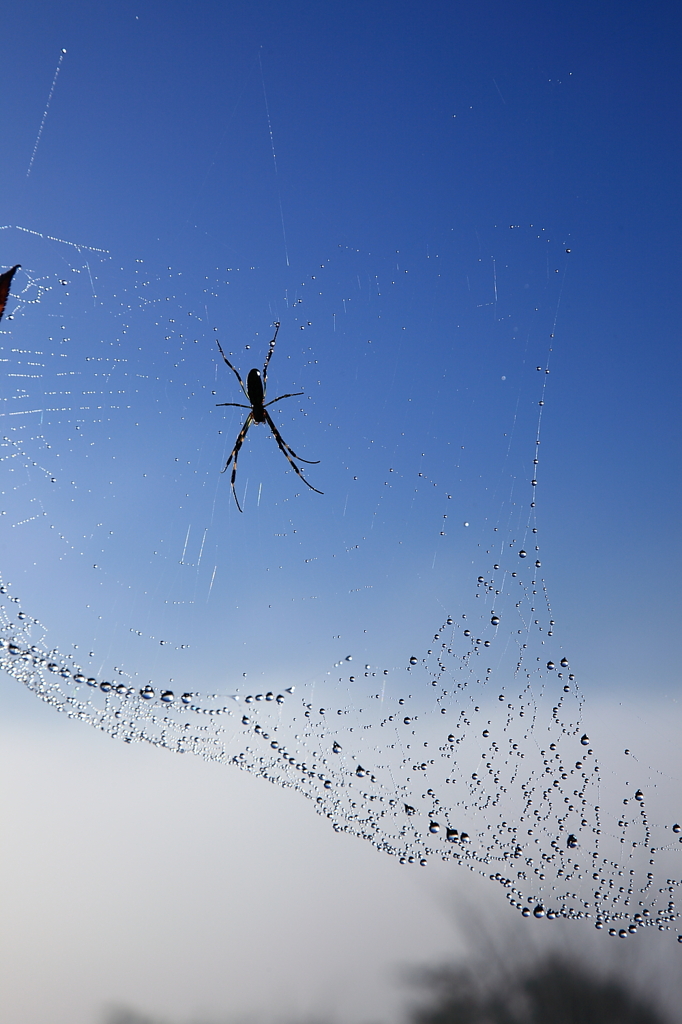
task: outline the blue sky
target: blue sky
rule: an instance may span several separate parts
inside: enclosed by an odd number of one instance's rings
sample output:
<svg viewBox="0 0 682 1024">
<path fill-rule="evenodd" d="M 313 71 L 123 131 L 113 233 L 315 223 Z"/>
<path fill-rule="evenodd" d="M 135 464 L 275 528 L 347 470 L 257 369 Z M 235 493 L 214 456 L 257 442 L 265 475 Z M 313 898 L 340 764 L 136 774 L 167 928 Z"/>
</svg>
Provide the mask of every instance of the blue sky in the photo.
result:
<svg viewBox="0 0 682 1024">
<path fill-rule="evenodd" d="M 543 524 L 568 539 L 565 550 L 590 550 L 610 563 L 591 567 L 623 593 L 634 560 L 651 601 L 661 561 L 672 557 L 677 485 L 668 469 L 677 451 L 673 365 L 677 354 L 672 306 L 677 266 L 674 185 L 674 13 L 665 7 L 653 14 L 634 4 L 618 11 L 540 6 L 516 12 L 498 5 L 472 12 L 435 4 L 425 8 L 340 8 L 216 5 L 99 9 L 84 4 L 31 14 L 30 4 L 9 12 L 7 32 L 14 42 L 5 62 L 6 90 L 14 95 L 7 130 L 14 142 L 1 168 L 8 220 L 58 236 L 198 269 L 210 241 L 221 256 L 282 265 L 284 251 L 279 205 L 281 198 L 288 248 L 297 270 L 340 243 L 382 254 L 438 248 L 450 233 L 472 261 L 476 245 L 493 256 L 493 225 L 536 223 L 573 243 L 569 282 L 560 314 L 564 340 L 556 355 L 563 376 L 548 427 L 561 446 L 561 512 Z M 71 40 L 29 180 L 24 176 L 60 48 Z M 631 481 L 656 481 L 656 507 L 634 512 Z M 258 57 L 263 65 L 278 162 L 278 178 L 274 177 Z M 653 618 L 668 621 L 670 603 L 662 599 Z M 571 587 L 586 601 L 581 568 Z M 567 585 L 577 561 L 570 557 L 561 574 Z M 640 601 L 628 611 L 639 622 Z M 590 516 L 584 516 L 586 491 L 590 494 Z M 670 663 L 656 668 L 669 677 Z"/>
<path fill-rule="evenodd" d="M 615 9 L 560 5 L 462 7 L 269 5 L 120 5 L 106 13 L 85 3 L 48 10 L 28 4 L 8 11 L 5 91 L 14 98 L 7 116 L 8 149 L 1 169 L 8 221 L 128 254 L 199 269 L 210 242 L 226 258 L 281 266 L 284 252 L 279 204 L 281 198 L 289 254 L 298 271 L 340 243 L 370 252 L 437 250 L 454 227 L 455 245 L 472 259 L 478 243 L 487 256 L 494 254 L 493 225 L 535 223 L 573 243 L 570 273 L 561 311 L 562 344 L 555 356 L 563 377 L 546 430 L 557 438 L 562 480 L 555 493 L 560 510 L 543 525 L 567 540 L 564 550 L 591 550 L 590 571 L 623 594 L 635 564 L 647 602 L 626 600 L 631 621 L 649 614 L 661 566 L 673 558 L 677 478 L 669 471 L 679 447 L 675 410 L 676 323 L 673 311 L 679 226 L 675 201 L 676 13 L 667 5 L 653 12 L 635 4 Z M 68 49 L 29 181 L 24 176 L 61 44 Z M 575 623 L 582 634 L 595 611 L 571 556 L 560 575 L 588 612 Z M 258 58 L 262 63 L 279 167 L 274 177 Z M 619 645 L 637 633 L 609 618 L 602 626 Z M 651 619 L 671 628 L 670 601 L 661 598 Z M 643 498 L 650 490 L 632 481 L 655 482 L 656 502 Z M 673 665 L 663 662 L 655 670 L 669 678 Z"/>
<path fill-rule="evenodd" d="M 626 737 L 603 736 L 615 752 L 639 739 L 643 777 L 675 766 L 673 739 L 655 750 L 660 721 L 678 721 L 677 599 L 679 476 L 678 178 L 679 14 L 672 5 L 454 4 L 60 4 L 24 3 L 5 12 L 0 80 L 7 104 L 0 178 L 0 264 L 22 263 L 0 336 L 6 367 L 1 411 L 33 410 L 14 419 L 4 455 L 3 578 L 48 632 L 45 642 L 96 675 L 206 693 L 296 686 L 358 713 L 371 695 L 335 673 L 339 660 L 403 674 L 410 655 L 428 664 L 427 647 L 447 615 L 471 614 L 479 575 L 537 534 L 558 659 L 566 654 L 593 707 L 621 706 Z M 240 400 L 234 376 L 218 357 L 216 336 L 242 373 L 262 364 L 275 319 L 282 322 L 268 382 L 277 393 L 305 392 L 271 410 L 286 442 L 313 464 L 302 469 L 323 497 L 300 485 L 264 428 L 254 426 L 241 452 L 237 485 L 245 514 L 234 506 L 224 465 L 245 413 L 214 404 Z M 84 763 L 97 764 L 94 740 L 6 680 L 11 771 L 22 771 L 22 741 L 31 752 L 82 742 Z M 154 1013 L 154 991 L 91 992 L 79 1009 L 55 993 L 64 1014 L 84 1022 L 105 999 L 144 1003 Z M 67 793 L 81 828 L 106 836 L 106 811 Z M 297 821 L 311 820 L 307 849 L 317 849 L 323 824 L 303 805 Z M 219 1012 L 219 992 L 202 1004 L 199 988 L 181 1010 Z M 254 781 L 233 783 L 240 814 L 252 807 Z M 388 995 L 368 981 L 361 987 L 379 1017 Z M 366 885 L 368 865 L 360 855 L 347 891 Z M 36 138 L 62 48 L 66 49 L 35 154 Z M 442 938 L 432 955 L 448 949 L 452 934 L 423 913 Z M 538 469 L 533 469 L 539 402 L 543 400 Z M 51 840 L 67 864 L 68 844 L 57 828 Z M 130 772 L 131 757 L 130 748 L 119 743 L 120 771 Z M 675 816 L 661 782 L 661 822 Z M 384 959 L 410 959 L 408 941 Z M 10 803 L 19 823 L 32 800 Z M 621 785 L 615 761 L 604 787 Z M 73 939 L 93 926 L 85 911 Z M 528 519 L 532 475 L 537 518 Z"/>
</svg>

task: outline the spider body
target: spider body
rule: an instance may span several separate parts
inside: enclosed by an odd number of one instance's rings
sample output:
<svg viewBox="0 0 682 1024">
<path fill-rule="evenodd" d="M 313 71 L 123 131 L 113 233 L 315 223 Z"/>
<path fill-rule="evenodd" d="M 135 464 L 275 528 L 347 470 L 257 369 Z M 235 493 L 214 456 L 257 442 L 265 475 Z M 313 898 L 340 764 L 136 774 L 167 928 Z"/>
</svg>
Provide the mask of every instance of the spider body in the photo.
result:
<svg viewBox="0 0 682 1024">
<path fill-rule="evenodd" d="M 264 404 L 265 393 L 260 370 L 254 368 L 248 372 L 246 389 L 249 400 L 251 404 L 251 414 L 255 423 L 262 423 L 266 422 L 266 416 Z"/>
<path fill-rule="evenodd" d="M 250 426 L 254 423 L 258 424 L 267 423 L 280 449 L 298 476 L 310 489 L 323 494 L 308 482 L 294 460 L 316 465 L 319 460 L 307 460 L 300 458 L 283 439 L 266 408 L 288 397 L 295 397 L 304 393 L 285 394 L 268 402 L 264 402 L 266 394 L 268 365 L 273 353 L 280 324 L 276 322 L 274 338 L 270 342 L 262 373 L 256 368 L 250 369 L 245 386 L 239 373 L 226 356 L 218 340 L 217 344 L 224 361 L 234 372 L 249 404 L 226 402 L 216 406 L 231 406 L 250 409 L 231 453 L 222 471 L 224 474 L 232 462 L 231 485 L 232 492 L 239 511 L 243 511 L 237 498 L 235 487 L 238 455 Z"/>
</svg>

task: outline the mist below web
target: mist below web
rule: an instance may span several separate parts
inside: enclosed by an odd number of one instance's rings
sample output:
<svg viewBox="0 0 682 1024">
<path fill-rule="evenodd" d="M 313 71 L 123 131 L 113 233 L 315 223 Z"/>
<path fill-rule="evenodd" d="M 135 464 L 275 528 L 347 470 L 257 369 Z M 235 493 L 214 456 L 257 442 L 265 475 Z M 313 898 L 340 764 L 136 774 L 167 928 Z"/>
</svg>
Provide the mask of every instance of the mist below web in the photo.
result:
<svg viewBox="0 0 682 1024">
<path fill-rule="evenodd" d="M 228 772 L 194 758 L 171 756 L 145 745 L 123 746 L 62 717 L 10 683 L 3 684 L 2 775 L 14 781 L 4 791 L 5 837 L 2 860 L 14 883 L 3 896 L 3 1005 L 6 1014 L 31 1024 L 94 1024 L 109 1007 L 128 1007 L 155 1020 L 304 1019 L 327 1017 L 351 1021 L 398 1020 L 411 995 L 404 976 L 415 967 L 469 961 L 475 951 L 492 964 L 503 962 L 510 971 L 550 948 L 580 958 L 605 972 L 618 964 L 636 985 L 678 1014 L 678 950 L 666 935 L 651 932 L 632 943 L 606 939 L 587 924 L 523 918 L 503 905 L 490 883 L 452 865 L 403 866 L 350 837 L 337 836 L 293 793 L 279 791 L 244 773 Z M 643 738 L 655 746 L 661 739 L 655 724 Z M 41 962 L 41 986 L 33 984 L 37 960 Z M 653 708 L 660 722 L 666 708 Z"/>
</svg>

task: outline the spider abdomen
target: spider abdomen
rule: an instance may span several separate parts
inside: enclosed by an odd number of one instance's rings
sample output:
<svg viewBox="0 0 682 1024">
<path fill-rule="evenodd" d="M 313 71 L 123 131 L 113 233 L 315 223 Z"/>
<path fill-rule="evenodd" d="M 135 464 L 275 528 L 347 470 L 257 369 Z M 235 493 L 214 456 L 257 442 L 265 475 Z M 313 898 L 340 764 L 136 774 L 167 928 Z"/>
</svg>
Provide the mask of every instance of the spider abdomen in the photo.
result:
<svg viewBox="0 0 682 1024">
<path fill-rule="evenodd" d="M 256 368 L 249 371 L 247 378 L 247 394 L 252 407 L 252 416 L 255 423 L 264 423 L 266 419 L 263 403 L 264 397 L 264 389 L 260 371 Z"/>
</svg>

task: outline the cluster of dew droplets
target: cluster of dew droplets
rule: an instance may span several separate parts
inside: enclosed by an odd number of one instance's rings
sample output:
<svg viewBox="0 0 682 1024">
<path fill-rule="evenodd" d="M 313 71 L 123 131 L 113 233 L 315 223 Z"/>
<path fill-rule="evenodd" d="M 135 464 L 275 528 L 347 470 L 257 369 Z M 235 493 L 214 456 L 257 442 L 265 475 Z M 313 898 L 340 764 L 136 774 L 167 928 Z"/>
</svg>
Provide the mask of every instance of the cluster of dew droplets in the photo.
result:
<svg viewBox="0 0 682 1024">
<path fill-rule="evenodd" d="M 534 620 L 537 582 L 496 565 L 490 577 L 479 576 L 476 588 L 495 605 L 442 623 L 424 657 L 412 656 L 402 669 L 365 668 L 362 674 L 323 680 L 297 700 L 289 690 L 200 697 L 146 684 L 95 679 L 82 673 L 74 661 L 44 647 L 42 626 L 22 612 L 4 584 L 0 637 L 0 667 L 54 707 L 127 742 L 141 741 L 237 766 L 306 795 L 337 830 L 357 835 L 405 862 L 425 864 L 432 858 L 458 862 L 502 884 L 509 904 L 525 915 L 591 920 L 621 937 L 651 926 L 670 931 L 678 918 L 673 897 L 679 881 L 656 879 L 651 829 L 641 789 L 634 794 L 637 821 L 619 821 L 620 833 L 604 827 L 606 811 L 599 806 L 600 766 L 581 722 L 582 699 L 565 655 L 539 654 L 551 621 Z M 348 682 L 367 681 L 362 696 L 350 701 Z M 350 671 L 350 657 L 334 666 Z"/>
</svg>

